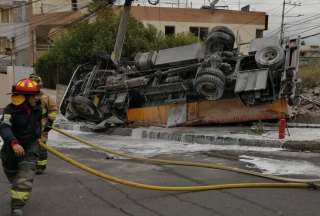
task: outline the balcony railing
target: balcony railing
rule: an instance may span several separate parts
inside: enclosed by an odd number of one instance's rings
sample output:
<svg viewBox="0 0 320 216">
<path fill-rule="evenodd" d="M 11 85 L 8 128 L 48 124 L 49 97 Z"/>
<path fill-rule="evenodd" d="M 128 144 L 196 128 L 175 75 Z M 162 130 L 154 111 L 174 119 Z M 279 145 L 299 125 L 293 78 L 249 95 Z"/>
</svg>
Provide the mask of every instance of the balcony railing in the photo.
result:
<svg viewBox="0 0 320 216">
<path fill-rule="evenodd" d="M 37 51 L 47 51 L 54 46 L 50 44 L 37 44 L 36 49 L 37 47 Z"/>
</svg>

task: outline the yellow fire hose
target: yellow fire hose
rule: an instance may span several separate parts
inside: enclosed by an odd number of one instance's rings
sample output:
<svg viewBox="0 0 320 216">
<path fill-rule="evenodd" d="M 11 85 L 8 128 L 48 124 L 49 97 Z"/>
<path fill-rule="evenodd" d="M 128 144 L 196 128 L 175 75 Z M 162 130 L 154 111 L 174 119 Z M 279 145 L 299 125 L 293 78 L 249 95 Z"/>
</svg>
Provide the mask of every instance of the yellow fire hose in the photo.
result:
<svg viewBox="0 0 320 216">
<path fill-rule="evenodd" d="M 313 183 L 320 182 L 320 179 L 304 179 L 288 178 L 269 175 L 264 174 L 239 168 L 219 165 L 215 164 L 205 163 L 193 162 L 183 161 L 169 160 L 157 159 L 153 159 L 142 157 L 134 156 L 114 151 L 109 149 L 92 143 L 66 132 L 54 127 L 53 130 L 61 134 L 79 142 L 100 151 L 126 158 L 132 159 L 134 160 L 148 162 L 154 164 L 161 164 L 170 165 L 185 166 L 205 168 L 214 169 L 224 170 L 239 173 L 265 178 L 269 179 L 283 182 L 302 183 Z"/>
<path fill-rule="evenodd" d="M 216 184 L 212 185 L 192 186 L 161 186 L 144 184 L 126 180 L 109 175 L 98 171 L 85 165 L 74 160 L 66 156 L 53 148 L 42 143 L 39 144 L 46 149 L 51 153 L 63 160 L 76 167 L 96 176 L 100 177 L 105 180 L 112 182 L 121 184 L 132 187 L 143 189 L 163 191 L 195 191 L 214 190 L 225 189 L 248 188 L 308 188 L 312 187 L 317 188 L 317 185 L 311 185 L 307 183 L 249 183 L 227 184 Z"/>
</svg>

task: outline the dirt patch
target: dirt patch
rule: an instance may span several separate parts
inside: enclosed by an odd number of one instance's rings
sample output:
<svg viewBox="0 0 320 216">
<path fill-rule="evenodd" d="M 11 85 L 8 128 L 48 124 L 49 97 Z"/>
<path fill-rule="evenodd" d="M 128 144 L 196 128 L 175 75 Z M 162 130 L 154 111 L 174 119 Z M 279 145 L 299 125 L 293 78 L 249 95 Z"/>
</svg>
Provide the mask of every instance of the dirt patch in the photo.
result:
<svg viewBox="0 0 320 216">
<path fill-rule="evenodd" d="M 320 63 L 314 63 L 316 64 L 312 64 L 304 65 L 300 66 L 299 71 L 299 76 L 301 79 L 304 87 L 307 88 L 311 88 L 316 87 L 320 85 Z"/>
<path fill-rule="evenodd" d="M 316 124 L 320 124 L 320 63 L 304 65 L 299 68 L 299 77 L 301 78 L 302 82 L 301 102 L 299 106 L 294 110 L 294 118 L 290 121 L 300 123 Z"/>
</svg>

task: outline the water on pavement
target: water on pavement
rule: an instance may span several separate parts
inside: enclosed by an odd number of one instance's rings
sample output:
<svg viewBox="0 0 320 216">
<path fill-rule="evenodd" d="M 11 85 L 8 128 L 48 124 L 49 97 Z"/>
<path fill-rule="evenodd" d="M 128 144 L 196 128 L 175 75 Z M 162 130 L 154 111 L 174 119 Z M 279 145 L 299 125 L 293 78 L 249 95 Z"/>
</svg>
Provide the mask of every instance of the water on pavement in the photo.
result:
<svg viewBox="0 0 320 216">
<path fill-rule="evenodd" d="M 282 151 L 282 148 L 256 147 L 250 147 L 234 145 L 223 145 L 201 144 L 194 144 L 160 140 L 149 140 L 126 136 L 112 136 L 98 133 L 74 131 L 67 131 L 86 140 L 113 150 L 136 155 L 147 157 L 166 154 L 175 154 L 192 153 L 216 150 L 222 150 L 226 151 L 230 150 L 235 151 L 239 150 L 271 152 Z M 265 173 L 276 175 L 297 175 L 320 176 L 320 167 L 310 162 L 301 160 L 275 159 L 242 155 L 239 161 L 247 163 L 248 168 L 255 168 L 260 170 Z M 61 135 L 56 132 L 50 132 L 49 139 L 49 144 L 52 146 L 62 148 L 88 148 L 88 147 Z"/>
</svg>

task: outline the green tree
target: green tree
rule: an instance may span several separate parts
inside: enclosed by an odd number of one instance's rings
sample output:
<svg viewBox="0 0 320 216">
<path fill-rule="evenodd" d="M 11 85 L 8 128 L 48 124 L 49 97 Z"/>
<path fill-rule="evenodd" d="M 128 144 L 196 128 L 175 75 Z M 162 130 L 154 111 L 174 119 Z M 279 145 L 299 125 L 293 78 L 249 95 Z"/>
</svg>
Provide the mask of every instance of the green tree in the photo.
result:
<svg viewBox="0 0 320 216">
<path fill-rule="evenodd" d="M 105 1 L 99 0 L 95 0 L 91 6 L 90 11 L 95 12 L 97 16 L 94 22 L 83 21 L 69 27 L 62 32 L 55 40 L 53 48 L 40 58 L 35 66 L 37 73 L 43 77 L 45 86 L 54 88 L 56 83 L 60 83 L 67 84 L 71 78 L 73 70 L 80 64 L 88 62 L 94 54 L 103 51 L 111 54 L 114 45 L 119 22 L 120 18 L 112 11 L 111 7 L 103 7 L 100 11 L 101 6 Z M 190 34 L 179 34 L 170 36 L 166 36 L 151 25 L 145 26 L 134 18 L 130 17 L 128 27 L 125 44 L 123 49 L 122 56 L 131 59 L 139 52 L 143 52 L 151 50 L 155 50 L 188 44 L 196 42 L 197 38 Z"/>
</svg>

